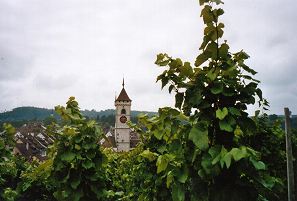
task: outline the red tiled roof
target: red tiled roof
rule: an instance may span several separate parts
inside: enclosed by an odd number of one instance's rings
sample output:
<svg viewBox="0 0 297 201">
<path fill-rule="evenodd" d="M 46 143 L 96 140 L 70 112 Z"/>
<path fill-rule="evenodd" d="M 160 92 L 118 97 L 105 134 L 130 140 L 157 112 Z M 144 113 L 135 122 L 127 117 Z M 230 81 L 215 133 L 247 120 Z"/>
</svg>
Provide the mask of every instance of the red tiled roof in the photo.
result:
<svg viewBox="0 0 297 201">
<path fill-rule="evenodd" d="M 124 88 L 125 87 L 123 87 L 117 99 L 115 100 L 118 101 L 131 101 L 131 100 L 127 94 Z"/>
</svg>

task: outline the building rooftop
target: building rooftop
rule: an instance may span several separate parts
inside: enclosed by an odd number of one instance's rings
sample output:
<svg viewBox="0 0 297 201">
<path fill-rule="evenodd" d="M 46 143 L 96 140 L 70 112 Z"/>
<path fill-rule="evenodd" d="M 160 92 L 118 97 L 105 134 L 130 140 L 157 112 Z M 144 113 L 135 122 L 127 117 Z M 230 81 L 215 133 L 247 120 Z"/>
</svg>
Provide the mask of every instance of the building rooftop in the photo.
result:
<svg viewBox="0 0 297 201">
<path fill-rule="evenodd" d="M 127 94 L 127 93 L 124 87 L 125 86 L 124 79 L 123 80 L 122 87 L 123 85 L 123 87 L 118 97 L 115 101 L 132 101 Z"/>
<path fill-rule="evenodd" d="M 127 93 L 124 87 L 123 87 L 117 99 L 115 100 L 118 101 L 131 101 L 131 100 L 127 94 Z"/>
</svg>

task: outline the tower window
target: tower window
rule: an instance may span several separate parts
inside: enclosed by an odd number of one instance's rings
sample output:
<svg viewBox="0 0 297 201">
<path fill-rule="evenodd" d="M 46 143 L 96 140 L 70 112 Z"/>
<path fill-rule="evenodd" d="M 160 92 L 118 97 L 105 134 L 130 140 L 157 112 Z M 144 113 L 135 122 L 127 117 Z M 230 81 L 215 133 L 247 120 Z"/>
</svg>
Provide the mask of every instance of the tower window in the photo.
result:
<svg viewBox="0 0 297 201">
<path fill-rule="evenodd" d="M 124 109 L 122 109 L 121 112 L 121 114 L 126 114 L 126 110 Z"/>
</svg>

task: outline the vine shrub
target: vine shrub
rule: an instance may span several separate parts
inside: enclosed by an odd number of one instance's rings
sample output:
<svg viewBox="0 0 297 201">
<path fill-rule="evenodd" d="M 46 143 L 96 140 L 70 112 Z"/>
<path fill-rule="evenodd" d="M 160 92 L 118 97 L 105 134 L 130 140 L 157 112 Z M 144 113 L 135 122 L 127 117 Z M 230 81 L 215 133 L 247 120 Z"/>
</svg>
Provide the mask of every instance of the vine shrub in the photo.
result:
<svg viewBox="0 0 297 201">
<path fill-rule="evenodd" d="M 9 196 L 14 197 L 14 193 L 11 188 L 15 187 L 14 186 L 14 181 L 17 176 L 17 168 L 12 151 L 15 143 L 14 140 L 15 129 L 9 124 L 4 124 L 3 127 L 4 131 L 0 133 L 0 195 L 5 198 Z"/>
<path fill-rule="evenodd" d="M 94 120 L 86 121 L 79 110 L 78 104 L 73 97 L 70 97 L 66 107 L 58 106 L 54 109 L 59 113 L 66 124 L 62 127 L 57 126 L 55 136 L 56 136 L 56 140 L 52 150 L 53 163 L 50 177 L 55 185 L 56 189 L 53 196 L 58 200 L 91 200 L 106 200 L 108 193 L 105 189 L 106 185 L 105 183 L 106 179 L 105 175 L 106 157 L 101 151 L 99 141 L 103 135 L 100 128 Z"/>
<path fill-rule="evenodd" d="M 156 201 L 163 200 L 168 200 L 171 196 L 170 191 L 166 188 L 166 184 L 159 176 L 155 174 L 156 169 L 155 162 L 148 160 L 144 157 L 148 153 L 144 152 L 143 154 L 143 144 L 138 144 L 138 146 L 134 149 L 129 152 L 119 153 L 115 153 L 108 150 L 107 155 L 109 159 L 108 178 L 111 178 L 113 185 L 113 191 L 117 191 L 122 194 L 119 200 L 133 200 L 137 201 L 152 200 Z M 152 156 L 153 159 L 156 156 Z"/>
<path fill-rule="evenodd" d="M 15 161 L 13 159 L 13 149 L 15 144 L 14 139 L 15 129 L 9 124 L 5 124 L 3 125 L 4 131 L 0 133 L 0 169 L 1 173 L 0 178 L 0 186 L 5 185 L 5 183 L 11 183 L 12 178 L 16 177 L 17 173 L 16 170 L 17 170 Z"/>
<path fill-rule="evenodd" d="M 141 131 L 146 140 L 144 145 L 145 151 L 140 155 L 155 163 L 157 178 L 167 184 L 158 188 L 161 193 L 165 187 L 170 191 L 172 200 L 229 200 L 265 200 L 267 195 L 271 193 L 278 180 L 268 174 L 267 167 L 264 162 L 260 160 L 260 153 L 240 140 L 245 136 L 252 136 L 257 128 L 255 123 L 246 111 L 248 104 L 255 104 L 256 99 L 263 110 L 267 109 L 269 103 L 262 97 L 262 93 L 258 86 L 259 81 L 251 77 L 257 73 L 245 64 L 245 60 L 250 57 L 243 51 L 233 53 L 229 52 L 229 46 L 226 41 L 222 42 L 224 24 L 219 21 L 219 17 L 224 13 L 223 9 L 216 7 L 222 3 L 220 0 L 199 0 L 202 7 L 201 16 L 205 25 L 203 42 L 199 49 L 201 53 L 197 57 L 193 68 L 189 62 L 184 62 L 178 58 L 174 59 L 166 54 L 159 54 L 155 63 L 160 66 L 168 67 L 156 80 L 162 82 L 162 87 L 169 85 L 169 93 L 175 92 L 175 108 L 160 108 L 158 117 L 150 118 L 145 116 L 139 119 L 145 129 Z"/>
<path fill-rule="evenodd" d="M 272 177 L 266 179 L 265 185 L 272 186 L 274 185 L 274 191 L 266 195 L 267 200 L 287 200 L 287 192 L 284 184 L 287 184 L 286 177 L 286 164 L 285 135 L 284 131 L 281 127 L 281 121 L 270 122 L 266 114 L 260 115 L 257 112 L 253 118 L 256 125 L 256 129 L 253 135 L 247 135 L 243 136 L 240 140 L 242 144 L 246 144 L 252 147 L 261 153 L 261 157 L 264 162 L 265 160 L 266 167 L 267 170 Z M 296 148 L 297 141 L 293 139 L 292 142 L 292 146 Z M 295 157 L 297 152 L 294 152 Z"/>
</svg>

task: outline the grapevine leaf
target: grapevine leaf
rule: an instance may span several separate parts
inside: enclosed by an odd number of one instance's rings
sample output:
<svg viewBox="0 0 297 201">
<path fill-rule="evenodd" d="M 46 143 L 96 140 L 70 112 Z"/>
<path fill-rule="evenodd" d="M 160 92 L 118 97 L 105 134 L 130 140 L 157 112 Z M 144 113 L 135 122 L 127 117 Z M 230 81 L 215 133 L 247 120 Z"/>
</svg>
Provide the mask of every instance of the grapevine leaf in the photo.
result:
<svg viewBox="0 0 297 201">
<path fill-rule="evenodd" d="M 80 181 L 81 180 L 77 179 L 73 181 L 70 183 L 70 184 L 73 189 L 77 189 L 78 185 L 79 187 Z"/>
<path fill-rule="evenodd" d="M 153 132 L 153 133 L 155 137 L 159 140 L 161 140 L 163 136 L 163 132 L 161 132 L 158 130 L 156 131 Z"/>
<path fill-rule="evenodd" d="M 199 3 L 201 7 L 204 3 L 210 2 L 209 1 L 209 0 L 199 0 Z"/>
<path fill-rule="evenodd" d="M 232 126 L 225 120 L 223 120 L 219 121 L 219 123 L 220 129 L 228 132 L 232 132 L 233 130 Z"/>
<path fill-rule="evenodd" d="M 181 108 L 183 102 L 184 94 L 185 93 L 177 93 L 175 96 L 176 103 L 175 104 L 176 109 L 177 108 Z"/>
<path fill-rule="evenodd" d="M 82 148 L 77 144 L 75 144 L 75 148 L 76 150 L 80 150 Z"/>
<path fill-rule="evenodd" d="M 228 59 L 227 58 L 229 47 L 225 42 L 224 45 L 223 43 L 219 49 L 219 56 L 224 59 Z"/>
<path fill-rule="evenodd" d="M 203 54 L 201 54 L 197 57 L 195 62 L 195 66 L 198 67 L 206 61 L 208 60 L 208 56 L 206 56 L 206 55 L 202 53 Z"/>
<path fill-rule="evenodd" d="M 158 54 L 155 63 L 156 64 L 160 66 L 164 66 L 168 65 L 171 60 L 170 56 L 169 58 L 167 54 Z"/>
<path fill-rule="evenodd" d="M 214 165 L 220 161 L 221 159 L 221 153 L 220 153 L 212 160 L 211 164 Z"/>
<path fill-rule="evenodd" d="M 89 160 L 85 160 L 82 164 L 82 166 L 86 169 L 91 169 L 89 168 L 93 167 L 94 163 L 93 162 Z"/>
<path fill-rule="evenodd" d="M 220 83 L 215 83 L 211 89 L 210 89 L 212 94 L 218 94 L 222 92 L 223 92 L 223 85 L 220 81 Z"/>
<path fill-rule="evenodd" d="M 231 163 L 232 156 L 229 151 L 226 155 L 225 153 L 225 157 L 224 155 L 223 160 L 225 162 L 227 169 L 230 167 Z"/>
<path fill-rule="evenodd" d="M 223 167 L 224 161 L 222 159 L 225 155 L 227 152 L 227 151 L 223 145 L 221 148 L 221 149 L 220 153 L 212 160 L 212 165 L 214 165 L 219 162 L 220 162 L 221 166 L 222 167 Z"/>
<path fill-rule="evenodd" d="M 224 4 L 224 2 L 220 0 L 211 0 L 211 1 L 216 3 L 218 6 L 220 4 Z"/>
<path fill-rule="evenodd" d="M 257 74 L 257 72 L 246 65 L 242 63 L 242 64 L 239 65 L 246 71 L 252 74 L 253 75 Z"/>
<path fill-rule="evenodd" d="M 75 158 L 76 154 L 72 152 L 68 151 L 64 153 L 61 155 L 61 160 L 65 161 L 70 162 Z"/>
<path fill-rule="evenodd" d="M 212 146 L 209 150 L 208 152 L 212 158 L 214 158 L 221 152 L 222 146 L 216 145 L 214 146 Z"/>
<path fill-rule="evenodd" d="M 259 89 L 256 89 L 256 93 L 258 96 L 261 101 L 263 99 L 262 94 L 262 93 L 261 89 L 257 88 Z"/>
<path fill-rule="evenodd" d="M 216 112 L 216 117 L 221 120 L 223 120 L 228 114 L 228 110 L 225 106 L 221 111 L 221 109 L 217 109 Z"/>
<path fill-rule="evenodd" d="M 258 170 L 265 170 L 266 168 L 265 164 L 261 161 L 258 161 L 256 160 L 252 157 L 250 157 L 250 160 L 255 168 Z"/>
<path fill-rule="evenodd" d="M 185 183 L 188 178 L 188 169 L 185 167 L 179 171 L 177 177 L 178 181 L 182 183 Z"/>
<path fill-rule="evenodd" d="M 168 83 L 169 82 L 169 78 L 167 77 L 163 77 L 161 80 L 162 84 L 161 88 L 163 89 Z"/>
<path fill-rule="evenodd" d="M 170 85 L 168 91 L 169 89 L 169 93 L 171 93 L 174 87 L 174 85 Z"/>
<path fill-rule="evenodd" d="M 157 173 L 159 173 L 163 171 L 167 168 L 169 161 L 168 157 L 165 156 L 167 155 L 160 155 L 157 160 L 156 164 L 157 168 Z"/>
<path fill-rule="evenodd" d="M 205 127 L 205 124 L 202 122 L 198 122 L 190 131 L 189 136 L 189 140 L 193 141 L 193 142 L 196 146 L 197 147 L 201 150 L 206 150 L 208 147 L 208 131 Z"/>
<path fill-rule="evenodd" d="M 243 147 L 239 148 L 241 149 L 237 148 L 232 148 L 232 151 L 231 149 L 230 154 L 234 157 L 232 158 L 236 161 L 242 160 L 240 159 L 245 158 L 249 156 L 245 148 Z"/>
<path fill-rule="evenodd" d="M 241 116 L 240 110 L 236 108 L 232 107 L 229 107 L 228 109 L 229 113 L 230 113 L 237 116 Z"/>
<path fill-rule="evenodd" d="M 212 59 L 216 59 L 218 55 L 216 54 L 218 53 L 217 50 L 217 44 L 215 43 L 216 42 L 212 42 L 208 44 L 205 50 L 205 53 L 211 57 Z M 212 33 L 211 37 L 213 41 L 215 41 L 217 38 L 216 32 L 212 32 Z"/>
<path fill-rule="evenodd" d="M 234 130 L 234 134 L 238 136 L 242 135 L 243 133 L 239 126 L 236 126 L 236 129 Z"/>
<path fill-rule="evenodd" d="M 192 75 L 193 73 L 192 67 L 191 66 L 189 62 L 185 62 L 183 66 L 180 67 L 181 75 L 183 76 L 187 76 L 187 77 Z"/>
<path fill-rule="evenodd" d="M 202 19 L 203 17 L 204 24 L 211 23 L 213 20 L 214 22 L 214 16 L 212 14 L 211 10 L 211 6 L 207 5 L 202 9 L 201 14 Z"/>
<path fill-rule="evenodd" d="M 215 10 L 216 12 L 216 16 L 219 16 L 224 14 L 224 10 L 220 8 Z"/>
<path fill-rule="evenodd" d="M 201 163 L 201 165 L 203 168 L 206 174 L 210 174 L 211 173 L 211 169 L 213 168 L 212 162 L 212 158 L 211 158 L 210 154 L 207 154 L 203 155 Z"/>
<path fill-rule="evenodd" d="M 152 152 L 149 150 L 144 150 L 140 155 L 145 158 L 147 158 L 150 162 L 156 160 L 157 154 Z"/>
<path fill-rule="evenodd" d="M 174 179 L 174 176 L 170 170 L 167 175 L 166 181 L 166 185 L 168 189 L 169 188 Z"/>
<path fill-rule="evenodd" d="M 184 201 L 185 197 L 185 193 L 183 187 L 181 185 L 177 184 L 175 184 L 174 186 L 173 184 L 172 193 L 172 197 L 173 201 Z"/>
<path fill-rule="evenodd" d="M 207 74 L 207 77 L 212 81 L 213 81 L 217 78 L 219 71 L 219 69 L 216 69 L 215 68 L 211 69 Z"/>
<path fill-rule="evenodd" d="M 235 94 L 233 89 L 229 88 L 227 88 L 225 87 L 223 91 L 223 95 L 225 96 L 229 96 L 229 97 L 234 95 Z"/>
<path fill-rule="evenodd" d="M 81 198 L 83 195 L 83 191 L 81 190 L 76 190 L 78 191 L 74 191 L 72 195 L 73 199 L 70 200 L 77 201 L 81 200 Z"/>
</svg>

